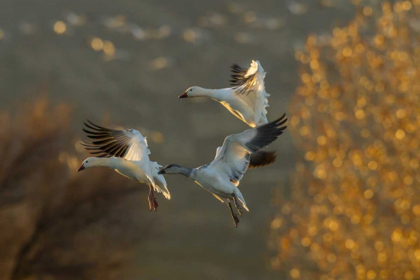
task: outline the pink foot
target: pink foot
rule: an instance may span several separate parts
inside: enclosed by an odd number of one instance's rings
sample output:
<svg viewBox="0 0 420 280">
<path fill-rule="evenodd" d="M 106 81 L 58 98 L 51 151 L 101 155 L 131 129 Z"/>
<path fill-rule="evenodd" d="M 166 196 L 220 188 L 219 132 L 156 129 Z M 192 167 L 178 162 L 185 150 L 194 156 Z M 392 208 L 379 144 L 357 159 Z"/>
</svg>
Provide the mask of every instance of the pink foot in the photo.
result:
<svg viewBox="0 0 420 280">
<path fill-rule="evenodd" d="M 150 186 L 149 196 L 148 197 L 149 203 L 149 207 L 150 211 L 157 211 L 158 205 L 157 200 L 154 195 L 154 191 L 152 186 Z"/>
</svg>

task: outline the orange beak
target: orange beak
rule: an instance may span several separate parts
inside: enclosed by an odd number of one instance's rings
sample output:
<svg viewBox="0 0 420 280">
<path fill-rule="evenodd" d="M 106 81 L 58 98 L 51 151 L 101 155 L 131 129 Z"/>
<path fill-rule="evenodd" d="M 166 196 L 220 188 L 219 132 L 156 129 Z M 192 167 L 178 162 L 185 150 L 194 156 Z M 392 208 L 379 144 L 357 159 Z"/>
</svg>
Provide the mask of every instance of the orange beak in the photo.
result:
<svg viewBox="0 0 420 280">
<path fill-rule="evenodd" d="M 82 164 L 77 171 L 79 172 L 85 169 L 84 165 Z"/>
<path fill-rule="evenodd" d="M 184 93 L 178 96 L 178 98 L 188 98 L 188 91 L 185 91 Z"/>
</svg>

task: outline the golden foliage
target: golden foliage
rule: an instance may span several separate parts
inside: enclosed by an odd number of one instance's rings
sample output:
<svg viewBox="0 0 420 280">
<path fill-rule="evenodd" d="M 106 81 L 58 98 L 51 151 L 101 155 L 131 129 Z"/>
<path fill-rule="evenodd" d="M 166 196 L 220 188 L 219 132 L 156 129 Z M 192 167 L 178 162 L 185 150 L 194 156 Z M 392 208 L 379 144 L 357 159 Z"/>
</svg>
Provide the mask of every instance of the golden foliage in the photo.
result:
<svg viewBox="0 0 420 280">
<path fill-rule="evenodd" d="M 272 222 L 270 246 L 278 252 L 271 262 L 272 268 L 282 271 L 294 279 L 420 279 L 420 174 L 418 170 L 420 154 L 420 40 L 419 31 L 420 1 L 415 1 L 382 2 L 380 6 L 360 7 L 355 19 L 343 28 L 334 28 L 330 37 L 313 35 L 308 38 L 304 50 L 296 52 L 296 57 L 302 64 L 301 83 L 290 106 L 291 120 L 290 130 L 303 156 L 297 163 L 295 173 L 292 178 L 290 199 L 281 194 L 277 199 L 281 211 Z"/>
</svg>

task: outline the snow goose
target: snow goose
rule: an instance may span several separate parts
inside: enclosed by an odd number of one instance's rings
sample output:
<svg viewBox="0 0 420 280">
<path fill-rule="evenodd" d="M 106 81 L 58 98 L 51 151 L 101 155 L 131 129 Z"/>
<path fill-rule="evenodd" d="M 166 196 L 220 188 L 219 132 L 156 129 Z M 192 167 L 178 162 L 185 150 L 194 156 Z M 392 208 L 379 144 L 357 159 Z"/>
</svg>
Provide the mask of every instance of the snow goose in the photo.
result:
<svg viewBox="0 0 420 280">
<path fill-rule="evenodd" d="M 163 194 L 168 201 L 171 197 L 164 176 L 157 174 L 161 166 L 156 162 L 150 161 L 149 157 L 150 151 L 149 151 L 146 138 L 138 131 L 133 129 L 121 130 L 110 129 L 96 125 L 88 120 L 83 130 L 89 139 L 81 143 L 94 157 L 89 157 L 83 162 L 78 171 L 93 167 L 107 167 L 114 170 L 121 175 L 148 185 L 150 190 L 148 198 L 150 210 L 157 210 L 158 204 L 153 191 Z"/>
<path fill-rule="evenodd" d="M 247 124 L 251 127 L 256 127 L 260 125 L 268 123 L 267 115 L 268 100 L 269 94 L 265 91 L 264 80 L 265 74 L 264 70 L 259 62 L 253 60 L 248 69 L 243 68 L 236 64 L 232 64 L 232 78 L 231 83 L 232 87 L 221 89 L 208 89 L 196 86 L 192 86 L 179 96 L 179 98 L 208 97 L 220 103 L 224 106 L 235 116 Z"/>
<path fill-rule="evenodd" d="M 259 155 L 261 149 L 269 145 L 281 135 L 286 127 L 284 125 L 287 120 L 284 114 L 282 117 L 272 122 L 254 128 L 248 129 L 243 132 L 226 137 L 222 147 L 217 147 L 215 159 L 210 163 L 197 168 L 189 168 L 174 164 L 170 164 L 161 169 L 157 174 L 181 174 L 190 178 L 203 188 L 213 194 L 216 198 L 229 207 L 231 216 L 233 220 L 235 227 L 237 227 L 239 220 L 237 216 L 233 211 L 231 201 L 233 201 L 238 213 L 242 216 L 241 204 L 245 210 L 249 211 L 248 207 L 242 194 L 237 187 L 250 164 L 259 166 L 258 160 L 259 156 L 252 158 L 251 155 Z M 252 160 L 257 160 L 257 162 L 252 162 Z"/>
</svg>

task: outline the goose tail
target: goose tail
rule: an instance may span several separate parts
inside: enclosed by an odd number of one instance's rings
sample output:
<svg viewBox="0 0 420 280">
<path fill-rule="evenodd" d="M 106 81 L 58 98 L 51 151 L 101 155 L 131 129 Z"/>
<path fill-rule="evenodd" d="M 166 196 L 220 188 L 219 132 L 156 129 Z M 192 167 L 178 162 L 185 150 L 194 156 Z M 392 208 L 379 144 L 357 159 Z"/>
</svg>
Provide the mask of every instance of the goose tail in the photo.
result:
<svg viewBox="0 0 420 280">
<path fill-rule="evenodd" d="M 249 212 L 249 208 L 247 206 L 244 198 L 242 194 L 237 187 L 236 189 L 235 187 L 234 191 L 237 198 L 240 202 L 242 206 L 245 210 Z"/>
<path fill-rule="evenodd" d="M 171 199 L 171 195 L 168 188 L 167 189 L 167 184 L 165 179 L 163 175 L 158 174 L 158 172 L 162 166 L 155 162 L 150 161 L 150 165 L 154 181 L 155 181 L 154 188 L 158 193 L 162 193 L 166 199 L 170 200 Z"/>
</svg>

